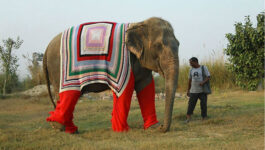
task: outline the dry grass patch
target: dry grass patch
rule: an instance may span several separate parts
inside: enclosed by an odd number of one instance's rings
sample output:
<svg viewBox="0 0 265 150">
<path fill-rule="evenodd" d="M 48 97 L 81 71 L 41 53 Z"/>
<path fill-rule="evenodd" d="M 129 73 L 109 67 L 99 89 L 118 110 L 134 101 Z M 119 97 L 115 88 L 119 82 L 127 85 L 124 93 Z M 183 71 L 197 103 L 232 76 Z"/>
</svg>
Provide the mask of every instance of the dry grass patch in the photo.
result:
<svg viewBox="0 0 265 150">
<path fill-rule="evenodd" d="M 101 101 L 89 100 L 82 98 L 77 105 L 75 112 L 75 121 L 79 128 L 80 134 L 76 135 L 72 135 L 52 130 L 46 122 L 45 119 L 52 108 L 48 97 L 39 99 L 35 98 L 16 98 L 0 99 L 0 149 L 67 149 L 74 149 L 78 150 L 83 149 L 95 150 L 104 149 L 141 149 L 145 150 L 154 149 L 167 149 L 227 149 L 264 149 L 264 92 L 255 92 L 237 91 L 228 93 L 218 93 L 209 96 L 208 107 L 209 119 L 205 121 L 201 121 L 199 104 L 197 104 L 192 121 L 188 124 L 184 124 L 187 105 L 187 99 L 182 98 L 175 101 L 171 131 L 167 133 L 161 133 L 154 130 L 150 131 L 146 131 L 142 129 L 143 122 L 141 116 L 139 106 L 137 101 L 132 101 L 131 109 L 128 120 L 131 130 L 125 133 L 116 133 L 111 130 L 111 123 L 110 123 L 112 107 L 112 101 Z M 159 120 L 162 121 L 164 113 L 164 101 L 156 101 L 157 115 Z"/>
</svg>

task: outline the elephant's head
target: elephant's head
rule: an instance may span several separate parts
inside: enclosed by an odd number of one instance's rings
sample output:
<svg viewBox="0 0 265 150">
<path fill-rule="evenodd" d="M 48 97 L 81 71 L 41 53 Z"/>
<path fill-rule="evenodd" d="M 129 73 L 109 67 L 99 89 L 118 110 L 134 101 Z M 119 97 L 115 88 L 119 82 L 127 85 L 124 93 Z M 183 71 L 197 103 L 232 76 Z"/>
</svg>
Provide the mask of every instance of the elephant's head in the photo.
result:
<svg viewBox="0 0 265 150">
<path fill-rule="evenodd" d="M 178 74 L 179 66 L 178 51 L 179 43 L 177 39 L 175 38 L 173 29 L 171 25 L 166 21 L 162 19 L 153 17 L 149 19 L 142 22 L 131 24 L 128 29 L 126 33 L 126 45 L 129 50 L 139 59 L 141 65 L 144 67 L 157 72 L 165 78 L 165 91 L 166 95 L 165 104 L 165 114 L 164 123 L 161 129 L 165 132 L 169 130 L 172 118 L 172 113 L 174 102 L 175 94 L 177 86 L 178 80 Z"/>
</svg>

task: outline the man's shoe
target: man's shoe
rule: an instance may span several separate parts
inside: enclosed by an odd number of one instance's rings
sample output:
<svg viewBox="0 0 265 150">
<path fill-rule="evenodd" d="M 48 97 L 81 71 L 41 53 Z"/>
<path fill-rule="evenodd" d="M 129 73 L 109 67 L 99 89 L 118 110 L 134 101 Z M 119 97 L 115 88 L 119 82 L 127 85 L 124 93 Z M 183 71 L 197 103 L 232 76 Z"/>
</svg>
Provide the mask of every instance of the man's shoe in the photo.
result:
<svg viewBox="0 0 265 150">
<path fill-rule="evenodd" d="M 208 120 L 209 118 L 207 115 L 206 117 L 202 117 L 202 121 Z"/>
<path fill-rule="evenodd" d="M 190 121 L 190 119 L 186 119 L 185 123 L 189 123 Z"/>
</svg>

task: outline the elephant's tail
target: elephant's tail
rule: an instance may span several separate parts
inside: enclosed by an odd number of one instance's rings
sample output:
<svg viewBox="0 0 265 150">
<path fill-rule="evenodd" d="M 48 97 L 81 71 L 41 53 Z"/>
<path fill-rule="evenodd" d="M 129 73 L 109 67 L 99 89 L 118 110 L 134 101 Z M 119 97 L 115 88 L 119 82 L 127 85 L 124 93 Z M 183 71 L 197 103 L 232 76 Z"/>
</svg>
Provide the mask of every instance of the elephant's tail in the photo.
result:
<svg viewBox="0 0 265 150">
<path fill-rule="evenodd" d="M 50 84 L 49 76 L 47 66 L 47 49 L 46 51 L 43 58 L 43 71 L 45 76 L 46 82 L 47 87 L 49 96 L 52 103 L 55 109 L 56 107 L 56 105 L 53 99 L 51 91 Z"/>
</svg>

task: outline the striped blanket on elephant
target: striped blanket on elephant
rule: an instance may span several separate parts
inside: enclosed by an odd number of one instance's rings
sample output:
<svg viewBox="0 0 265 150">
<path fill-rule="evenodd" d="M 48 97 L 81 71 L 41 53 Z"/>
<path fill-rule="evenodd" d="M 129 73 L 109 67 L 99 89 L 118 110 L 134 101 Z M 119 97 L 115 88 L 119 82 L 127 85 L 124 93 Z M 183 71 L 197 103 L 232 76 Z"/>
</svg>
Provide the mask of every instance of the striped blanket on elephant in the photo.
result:
<svg viewBox="0 0 265 150">
<path fill-rule="evenodd" d="M 128 27 L 128 24 L 120 24 L 112 22 L 91 22 L 72 27 L 62 33 L 61 43 L 61 47 L 60 54 L 61 52 L 60 87 L 60 93 L 69 90 L 76 90 L 81 91 L 83 87 L 89 84 L 96 83 L 101 83 L 108 84 L 111 89 L 115 92 L 117 96 L 121 95 L 127 84 L 130 77 L 130 69 L 129 52 L 126 47 L 125 42 L 125 32 Z"/>
</svg>

